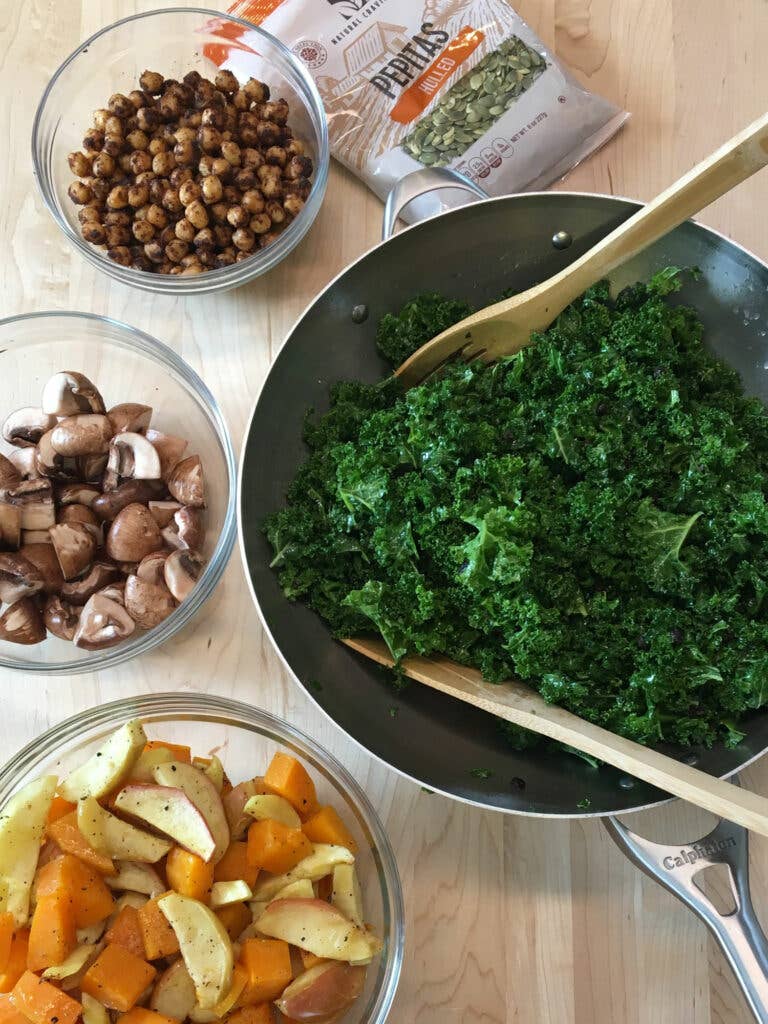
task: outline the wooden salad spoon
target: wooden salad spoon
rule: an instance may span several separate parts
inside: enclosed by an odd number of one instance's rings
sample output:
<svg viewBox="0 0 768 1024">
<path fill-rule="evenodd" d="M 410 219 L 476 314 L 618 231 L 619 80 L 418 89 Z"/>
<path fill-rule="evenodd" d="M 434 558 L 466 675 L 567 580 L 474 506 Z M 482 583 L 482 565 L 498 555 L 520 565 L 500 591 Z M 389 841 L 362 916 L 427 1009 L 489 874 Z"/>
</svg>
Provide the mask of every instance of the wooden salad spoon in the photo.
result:
<svg viewBox="0 0 768 1024">
<path fill-rule="evenodd" d="M 449 359 L 458 355 L 465 360 L 480 359 L 486 362 L 514 354 L 529 343 L 531 332 L 545 330 L 563 310 L 586 290 L 690 217 L 768 164 L 768 114 L 765 114 L 700 163 L 563 270 L 547 280 L 513 297 L 491 305 L 473 314 L 441 333 L 421 347 L 395 371 L 408 388 L 418 383 Z"/>
<path fill-rule="evenodd" d="M 768 837 L 768 799 L 710 775 L 660 752 L 619 736 L 558 706 L 549 704 L 532 688 L 514 679 L 500 684 L 490 683 L 476 670 L 441 657 L 430 658 L 411 656 L 402 660 L 399 667 L 408 677 L 450 696 L 479 708 L 516 725 L 565 744 L 607 763 L 662 790 L 762 835 Z M 347 646 L 380 664 L 391 667 L 394 661 L 383 639 L 344 639 Z"/>
</svg>

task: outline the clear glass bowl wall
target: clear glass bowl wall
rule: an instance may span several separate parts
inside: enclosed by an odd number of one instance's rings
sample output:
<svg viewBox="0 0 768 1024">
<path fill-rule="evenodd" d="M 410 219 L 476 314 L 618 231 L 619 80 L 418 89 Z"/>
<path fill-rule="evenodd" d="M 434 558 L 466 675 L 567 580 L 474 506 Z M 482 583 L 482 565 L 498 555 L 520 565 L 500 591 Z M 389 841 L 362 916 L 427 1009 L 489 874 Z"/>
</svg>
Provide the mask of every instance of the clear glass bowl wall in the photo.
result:
<svg viewBox="0 0 768 1024">
<path fill-rule="evenodd" d="M 88 260 L 111 277 L 134 287 L 169 294 L 199 294 L 235 287 L 271 269 L 291 252 L 309 230 L 322 204 L 330 162 L 327 125 L 323 105 L 314 82 L 301 61 L 277 39 L 248 22 L 213 11 L 175 8 L 130 16 L 97 32 L 66 59 L 52 78 L 40 102 L 33 125 L 32 152 L 35 173 L 44 202 L 70 243 Z M 109 259 L 104 251 L 83 241 L 77 216 L 78 210 L 66 193 L 74 177 L 66 162 L 69 152 L 81 149 L 83 136 L 92 123 L 93 110 L 104 107 L 111 94 L 138 89 L 138 78 L 146 68 L 179 80 L 192 69 L 212 79 L 219 67 L 207 54 L 223 52 L 230 55 L 225 65 L 233 70 L 242 83 L 252 76 L 267 82 L 274 96 L 287 98 L 291 111 L 289 122 L 296 137 L 304 140 L 315 167 L 312 190 L 303 210 L 274 243 L 238 264 L 192 276 L 167 276 L 122 267 Z M 232 36 L 242 32 L 237 47 L 232 47 Z"/>
<path fill-rule="evenodd" d="M 189 439 L 188 453 L 200 455 L 206 483 L 206 544 L 202 554 L 210 561 L 190 596 L 157 629 L 136 633 L 123 644 L 100 652 L 87 652 L 52 635 L 42 644 L 27 647 L 0 641 L 0 667 L 59 674 L 98 670 L 124 662 L 165 642 L 192 618 L 211 594 L 226 567 L 236 536 L 236 467 L 231 441 L 217 401 L 199 376 L 168 347 L 140 331 L 119 322 L 84 313 L 40 313 L 0 320 L 0 380 L 3 386 L 0 419 L 21 406 L 40 406 L 42 388 L 49 377 L 60 370 L 77 370 L 89 377 L 100 390 L 108 407 L 128 400 L 153 407 L 152 425 L 159 430 Z M 12 449 L 0 440 L 0 450 L 6 454 Z"/>
<path fill-rule="evenodd" d="M 382 825 L 368 799 L 347 770 L 307 736 L 280 719 L 238 702 L 203 694 L 181 693 L 147 696 L 115 702 L 89 710 L 59 724 L 20 751 L 0 771 L 0 808 L 19 787 L 44 773 L 66 774 L 92 754 L 112 731 L 131 718 L 141 718 L 150 736 L 189 745 L 197 754 L 217 753 L 234 784 L 261 772 L 278 748 L 299 757 L 313 776 L 321 803 L 332 803 L 347 822 L 360 848 L 355 860 L 364 896 L 366 919 L 385 943 L 381 956 L 370 966 L 363 995 L 338 1024 L 384 1024 L 395 993 L 403 959 L 404 917 L 401 888 L 394 855 Z"/>
</svg>

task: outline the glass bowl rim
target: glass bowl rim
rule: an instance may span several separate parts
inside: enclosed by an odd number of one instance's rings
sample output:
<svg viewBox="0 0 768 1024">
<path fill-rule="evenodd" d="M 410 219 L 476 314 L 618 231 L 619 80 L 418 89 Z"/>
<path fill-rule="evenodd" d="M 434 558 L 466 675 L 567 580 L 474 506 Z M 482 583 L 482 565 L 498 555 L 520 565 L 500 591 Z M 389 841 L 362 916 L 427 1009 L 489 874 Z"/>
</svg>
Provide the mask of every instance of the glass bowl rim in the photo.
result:
<svg viewBox="0 0 768 1024">
<path fill-rule="evenodd" d="M 149 10 L 126 16 L 99 29 L 78 45 L 57 68 L 48 82 L 37 106 L 32 126 L 31 145 L 34 178 L 45 207 L 72 246 L 93 265 L 121 283 L 155 293 L 179 295 L 203 294 L 238 286 L 269 271 L 291 253 L 311 228 L 321 208 L 327 186 L 330 163 L 330 151 L 327 117 L 322 99 L 313 78 L 301 60 L 279 39 L 259 26 L 230 14 L 203 8 L 179 6 Z M 275 49 L 296 74 L 307 93 L 314 127 L 317 132 L 318 155 L 311 192 L 300 214 L 263 253 L 264 259 L 257 252 L 252 259 L 192 276 L 154 274 L 120 266 L 80 237 L 60 213 L 54 200 L 52 187 L 53 177 L 45 172 L 38 157 L 39 139 L 42 120 L 50 96 L 63 73 L 98 39 L 129 23 L 159 16 L 189 14 L 238 25 L 255 34 Z"/>
<path fill-rule="evenodd" d="M 231 437 L 226 421 L 215 397 L 196 371 L 171 348 L 148 333 L 115 318 L 88 312 L 67 310 L 45 310 L 0 318 L 0 329 L 16 324 L 49 318 L 81 320 L 108 325 L 125 334 L 126 347 L 137 349 L 143 356 L 156 359 L 177 373 L 205 408 L 216 431 L 217 439 L 221 446 L 227 473 L 228 489 L 226 510 L 217 542 L 202 576 L 190 596 L 159 626 L 143 633 L 135 640 L 77 660 L 52 662 L 12 661 L 0 653 L 0 668 L 52 675 L 72 675 L 99 671 L 107 667 L 112 668 L 162 645 L 183 628 L 210 597 L 218 584 L 230 560 L 237 534 L 237 464 Z"/>
<path fill-rule="evenodd" d="M 388 947 L 382 983 L 368 1024 L 384 1024 L 392 1005 L 399 982 L 404 955 L 405 933 L 405 914 L 401 880 L 394 851 L 380 818 L 367 795 L 348 769 L 332 754 L 301 729 L 265 710 L 230 698 L 190 690 L 138 695 L 109 702 L 77 713 L 55 724 L 20 749 L 0 767 L 0 809 L 14 791 L 18 774 L 27 774 L 49 762 L 80 737 L 84 731 L 151 714 L 172 714 L 208 721 L 231 718 L 224 726 L 253 727 L 279 739 L 288 739 L 311 754 L 327 771 L 353 801 L 373 840 L 373 854 L 382 895 L 386 936 Z"/>
</svg>

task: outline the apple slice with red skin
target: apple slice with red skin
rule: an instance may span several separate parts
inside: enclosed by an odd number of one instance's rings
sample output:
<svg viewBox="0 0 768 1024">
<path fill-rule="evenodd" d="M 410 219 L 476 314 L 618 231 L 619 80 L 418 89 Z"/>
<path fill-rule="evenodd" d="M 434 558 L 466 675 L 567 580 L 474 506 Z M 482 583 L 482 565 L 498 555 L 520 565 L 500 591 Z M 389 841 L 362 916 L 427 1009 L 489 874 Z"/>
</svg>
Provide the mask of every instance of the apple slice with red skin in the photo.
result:
<svg viewBox="0 0 768 1024">
<path fill-rule="evenodd" d="M 372 943 L 366 932 L 347 919 L 338 909 L 319 899 L 288 898 L 275 900 L 268 905 L 255 924 L 259 932 L 270 937 L 280 939 L 325 959 L 361 963 L 369 961 L 373 955 Z"/>
<path fill-rule="evenodd" d="M 146 823 L 172 839 L 178 844 L 207 862 L 212 859 L 216 850 L 216 841 L 202 812 L 181 789 L 161 785 L 129 784 L 118 793 L 114 803 L 116 809 L 132 818 Z"/>
<path fill-rule="evenodd" d="M 317 965 L 301 974 L 286 988 L 276 1003 L 280 1012 L 293 1021 L 320 1024 L 345 1011 L 360 995 L 363 989 L 366 972 L 366 967 L 355 967 L 337 960 Z"/>
<path fill-rule="evenodd" d="M 198 810 L 203 817 L 214 840 L 215 847 L 212 858 L 215 864 L 222 858 L 230 843 L 230 830 L 220 795 L 212 781 L 204 772 L 185 762 L 174 761 L 157 765 L 153 771 L 154 781 L 160 786 L 175 787 L 181 790 Z"/>
</svg>

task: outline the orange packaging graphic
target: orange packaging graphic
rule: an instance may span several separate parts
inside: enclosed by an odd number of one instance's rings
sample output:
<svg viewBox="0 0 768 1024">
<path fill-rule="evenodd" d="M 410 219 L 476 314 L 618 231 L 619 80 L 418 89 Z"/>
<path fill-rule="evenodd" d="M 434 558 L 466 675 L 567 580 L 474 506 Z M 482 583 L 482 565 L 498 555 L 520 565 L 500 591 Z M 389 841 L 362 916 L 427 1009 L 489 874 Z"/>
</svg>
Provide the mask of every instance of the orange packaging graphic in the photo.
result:
<svg viewBox="0 0 768 1024">
<path fill-rule="evenodd" d="M 621 109 L 581 87 L 504 0 L 297 0 L 238 0 L 229 11 L 244 24 L 226 27 L 204 50 L 214 62 L 232 69 L 240 77 L 259 74 L 259 35 L 249 26 L 259 26 L 281 40 L 301 60 L 314 81 L 327 112 L 331 152 L 383 198 L 401 177 L 421 167 L 453 167 L 478 182 L 492 195 L 546 187 L 609 139 L 628 117 Z M 461 201 L 453 191 L 423 197 L 410 206 L 410 220 L 430 215 Z"/>
</svg>

